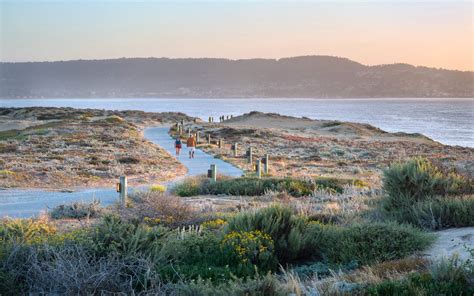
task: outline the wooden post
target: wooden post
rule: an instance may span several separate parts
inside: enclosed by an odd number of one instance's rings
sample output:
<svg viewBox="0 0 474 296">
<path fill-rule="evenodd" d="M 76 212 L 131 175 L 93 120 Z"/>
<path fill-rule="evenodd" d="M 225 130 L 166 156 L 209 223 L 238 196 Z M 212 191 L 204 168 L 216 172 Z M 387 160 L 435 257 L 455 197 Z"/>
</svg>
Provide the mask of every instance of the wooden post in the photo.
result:
<svg viewBox="0 0 474 296">
<path fill-rule="evenodd" d="M 264 161 L 264 172 L 267 176 L 269 172 L 269 154 L 265 154 Z"/>
<path fill-rule="evenodd" d="M 234 157 L 237 157 L 238 151 L 238 143 L 236 143 L 238 142 L 234 143 L 233 149 L 233 153 Z"/>
<path fill-rule="evenodd" d="M 214 182 L 218 181 L 217 180 L 217 165 L 213 164 L 210 165 L 211 175 L 211 180 Z"/>
<path fill-rule="evenodd" d="M 224 144 L 224 143 L 223 139 L 219 139 L 218 143 L 218 147 L 221 148 L 223 148 Z"/>
<path fill-rule="evenodd" d="M 248 163 L 252 163 L 253 155 L 253 149 L 254 148 L 250 147 L 247 152 L 248 159 Z"/>
<path fill-rule="evenodd" d="M 120 181 L 119 185 L 120 193 L 120 200 L 123 206 L 125 206 L 127 201 L 127 177 L 125 176 L 120 176 Z"/>
<path fill-rule="evenodd" d="M 256 169 L 257 177 L 260 178 L 261 178 L 261 160 L 258 160 L 257 162 Z"/>
<path fill-rule="evenodd" d="M 191 128 L 188 128 L 188 137 L 192 136 L 191 135 Z"/>
<path fill-rule="evenodd" d="M 198 144 L 200 140 L 200 131 L 197 131 L 196 134 L 196 144 Z"/>
<path fill-rule="evenodd" d="M 211 143 L 211 136 L 212 135 L 208 134 L 207 139 L 209 146 Z"/>
<path fill-rule="evenodd" d="M 183 131 L 182 125 L 179 125 L 178 127 L 178 131 L 179 135 L 182 135 L 182 131 Z"/>
</svg>

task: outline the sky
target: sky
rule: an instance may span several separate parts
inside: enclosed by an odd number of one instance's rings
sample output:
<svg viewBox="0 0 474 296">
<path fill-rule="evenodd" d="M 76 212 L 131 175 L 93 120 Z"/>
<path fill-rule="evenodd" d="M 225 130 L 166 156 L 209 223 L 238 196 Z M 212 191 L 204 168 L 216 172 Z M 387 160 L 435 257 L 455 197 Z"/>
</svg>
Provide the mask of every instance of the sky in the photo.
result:
<svg viewBox="0 0 474 296">
<path fill-rule="evenodd" d="M 276 58 L 305 55 L 327 55 L 345 57 L 367 65 L 401 63 L 459 70 L 474 70 L 473 1 L 364 1 L 247 1 L 188 1 L 182 0 L 168 1 L 111 1 L 74 0 L 52 1 L 0 0 L 0 60 L 5 62 L 119 58 L 124 57 L 214 57 L 235 59 L 250 58 Z"/>
</svg>

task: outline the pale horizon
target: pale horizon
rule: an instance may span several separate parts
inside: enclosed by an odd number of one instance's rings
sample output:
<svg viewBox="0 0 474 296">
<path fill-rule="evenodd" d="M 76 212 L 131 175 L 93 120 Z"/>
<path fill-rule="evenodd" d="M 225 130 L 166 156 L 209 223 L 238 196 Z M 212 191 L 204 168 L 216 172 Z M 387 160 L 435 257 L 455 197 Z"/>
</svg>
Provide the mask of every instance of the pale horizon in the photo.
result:
<svg viewBox="0 0 474 296">
<path fill-rule="evenodd" d="M 317 1 L 294 2 L 250 1 L 238 1 L 218 3 L 195 1 L 166 2 L 162 1 L 70 1 L 0 1 L 0 62 L 13 62 L 47 61 L 161 57 L 172 58 L 221 58 L 234 60 L 255 58 L 276 59 L 289 57 L 318 55 L 342 57 L 368 66 L 399 63 L 453 70 L 474 71 L 472 1 L 456 1 L 452 2 L 428 1 L 413 3 L 402 1 L 365 2 L 347 1 L 333 3 Z"/>
</svg>

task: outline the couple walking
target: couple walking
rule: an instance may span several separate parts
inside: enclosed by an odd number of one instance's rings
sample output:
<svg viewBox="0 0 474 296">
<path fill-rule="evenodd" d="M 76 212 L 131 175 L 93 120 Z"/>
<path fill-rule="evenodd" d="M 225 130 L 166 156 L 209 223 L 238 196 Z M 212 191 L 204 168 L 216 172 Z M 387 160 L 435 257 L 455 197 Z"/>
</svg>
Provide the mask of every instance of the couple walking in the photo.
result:
<svg viewBox="0 0 474 296">
<path fill-rule="evenodd" d="M 190 136 L 186 141 L 186 145 L 188 149 L 189 154 L 189 158 L 194 158 L 196 144 L 196 140 L 194 137 L 194 135 L 190 135 Z M 180 151 L 182 147 L 182 142 L 180 136 L 177 136 L 175 141 L 176 155 L 178 156 L 180 155 Z"/>
</svg>

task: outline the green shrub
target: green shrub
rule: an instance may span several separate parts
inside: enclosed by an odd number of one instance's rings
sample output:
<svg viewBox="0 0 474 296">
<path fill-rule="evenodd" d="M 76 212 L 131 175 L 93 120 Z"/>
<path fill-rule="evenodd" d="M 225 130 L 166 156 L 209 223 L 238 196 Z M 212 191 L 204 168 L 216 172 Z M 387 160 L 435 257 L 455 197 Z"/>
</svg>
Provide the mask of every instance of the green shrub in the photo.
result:
<svg viewBox="0 0 474 296">
<path fill-rule="evenodd" d="M 188 178 L 183 181 L 184 182 L 178 183 L 172 188 L 172 192 L 177 195 L 182 197 L 186 197 L 195 196 L 200 194 L 201 179 L 195 178 Z"/>
<path fill-rule="evenodd" d="M 468 269 L 455 258 L 441 260 L 432 266 L 430 271 L 425 273 L 415 273 L 411 274 L 407 277 L 400 280 L 387 280 L 377 284 L 371 285 L 367 288 L 364 294 L 377 296 L 382 295 L 453 295 L 451 296 L 473 295 L 474 291 L 474 286 L 472 282 L 472 275 Z"/>
<path fill-rule="evenodd" d="M 190 296 L 211 296 L 218 295 L 241 296 L 260 296 L 262 295 L 277 296 L 298 295 L 296 293 L 301 291 L 299 287 L 292 286 L 280 281 L 278 277 L 272 274 L 268 274 L 264 276 L 258 275 L 251 279 L 233 278 L 223 283 L 217 283 L 207 280 L 201 280 L 186 282 L 182 282 L 172 287 L 173 291 L 176 291 L 177 295 Z"/>
<path fill-rule="evenodd" d="M 436 198 L 416 203 L 409 207 L 391 212 L 391 215 L 401 222 L 405 222 L 427 229 L 435 230 L 454 227 L 467 227 L 474 226 L 474 196 L 469 196 L 450 197 L 442 198 Z"/>
<path fill-rule="evenodd" d="M 42 220 L 32 219 L 6 219 L 0 222 L 0 243 L 37 243 L 46 241 L 56 233 L 56 228 L 46 221 Z"/>
<path fill-rule="evenodd" d="M 169 281 L 177 281 L 181 279 L 186 279 L 186 280 L 202 278 L 214 281 L 221 281 L 230 279 L 235 266 L 231 266 L 227 265 L 228 260 L 225 256 L 220 244 L 222 239 L 211 232 L 197 233 L 199 232 L 187 232 L 181 233 L 173 231 L 166 238 L 160 251 L 160 259 L 163 263 L 159 267 L 159 272 L 163 278 Z"/>
<path fill-rule="evenodd" d="M 330 190 L 336 192 L 343 192 L 345 184 L 355 184 L 358 180 L 319 177 L 313 180 L 307 180 L 288 178 L 281 179 L 275 178 L 265 178 L 261 179 L 248 177 L 245 178 L 223 179 L 213 182 L 207 179 L 202 179 L 194 178 L 188 179 L 174 187 L 173 192 L 178 195 L 184 197 L 193 196 L 201 194 L 208 194 L 217 195 L 219 194 L 234 195 L 257 196 L 262 195 L 267 191 L 286 192 L 295 197 L 307 196 L 312 194 L 317 188 Z"/>
<path fill-rule="evenodd" d="M 121 256 L 127 256 L 139 254 L 147 254 L 152 256 L 158 254 L 160 246 L 160 238 L 166 234 L 167 230 L 161 227 L 149 227 L 124 221 L 117 216 L 107 215 L 99 225 L 97 225 L 92 233 L 93 247 L 96 253 L 100 256 L 112 255 Z"/>
<path fill-rule="evenodd" d="M 67 205 L 59 205 L 52 209 L 50 213 L 51 218 L 56 219 L 70 218 L 74 219 L 78 219 L 87 217 L 92 218 L 97 217 L 102 211 L 100 205 L 100 201 L 95 200 L 90 203 L 75 202 L 71 204 Z"/>
<path fill-rule="evenodd" d="M 330 225 L 322 225 L 313 224 L 308 230 L 315 239 L 310 243 L 318 245 L 322 254 L 326 257 L 329 262 L 338 263 L 348 263 L 354 260 L 361 264 L 371 264 L 376 262 L 396 259 L 404 257 L 426 248 L 432 243 L 433 239 L 432 235 L 423 232 L 410 226 L 393 223 L 382 223 L 371 223 L 357 224 L 345 227 Z"/>
<path fill-rule="evenodd" d="M 251 274 L 255 270 L 254 266 L 258 267 L 260 271 L 264 271 L 275 270 L 278 262 L 274 256 L 274 244 L 272 239 L 269 235 L 258 230 L 247 232 L 237 232 L 233 231 L 227 234 L 221 242 L 221 246 L 226 254 L 228 255 L 229 264 L 231 264 L 239 269 L 240 273 L 247 274 Z"/>
<path fill-rule="evenodd" d="M 299 216 L 294 215 L 291 209 L 278 206 L 271 207 L 262 209 L 256 212 L 252 212 L 240 213 L 228 221 L 227 229 L 227 233 L 235 231 L 240 232 L 260 231 L 269 235 L 273 239 L 275 250 L 275 254 L 280 264 L 287 263 L 303 257 L 308 258 L 314 255 L 310 252 L 305 252 L 307 247 L 305 233 L 307 223 L 305 219 Z"/>
<path fill-rule="evenodd" d="M 428 160 L 421 158 L 415 158 L 403 163 L 398 163 L 394 164 L 388 169 L 384 171 L 383 183 L 383 187 L 386 194 L 385 203 L 385 209 L 390 210 L 404 208 L 409 206 L 415 202 L 422 201 L 438 195 L 447 195 L 471 193 L 473 189 L 470 181 L 461 176 L 454 173 L 445 173 Z"/>
</svg>

